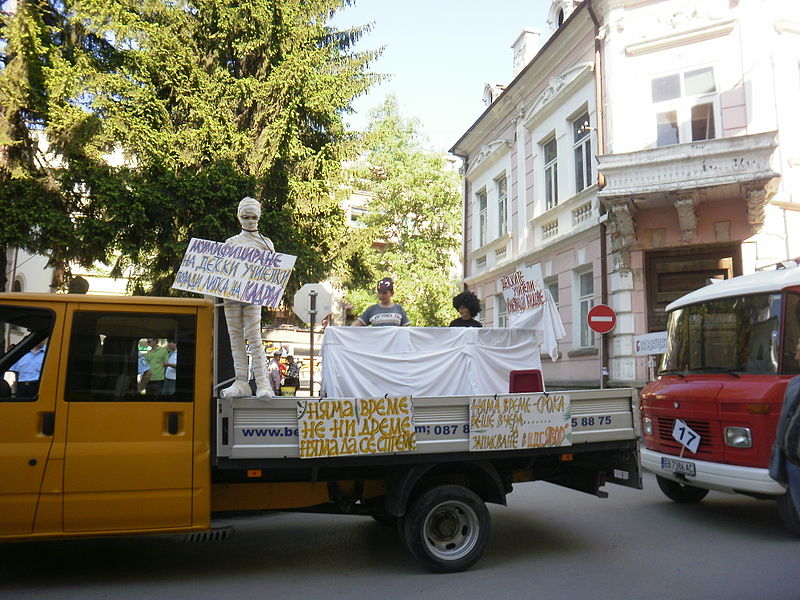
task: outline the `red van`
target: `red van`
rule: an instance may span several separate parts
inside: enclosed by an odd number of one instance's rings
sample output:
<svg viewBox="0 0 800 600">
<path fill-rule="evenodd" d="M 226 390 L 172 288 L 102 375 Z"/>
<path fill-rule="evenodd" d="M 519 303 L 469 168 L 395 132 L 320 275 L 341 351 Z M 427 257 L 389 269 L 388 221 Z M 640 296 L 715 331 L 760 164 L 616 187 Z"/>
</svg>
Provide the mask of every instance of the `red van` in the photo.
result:
<svg viewBox="0 0 800 600">
<path fill-rule="evenodd" d="M 794 533 L 800 535 L 800 517 L 790 495 L 767 474 L 770 455 L 787 381 L 800 374 L 800 363 L 796 356 L 800 333 L 800 266 L 790 261 L 775 269 L 738 277 L 712 284 L 688 294 L 667 306 L 668 318 L 668 342 L 657 380 L 647 385 L 641 395 L 643 446 L 641 454 L 643 466 L 656 474 L 659 487 L 671 500 L 684 503 L 699 502 L 712 490 L 743 494 L 762 499 L 776 499 L 781 520 Z"/>
</svg>

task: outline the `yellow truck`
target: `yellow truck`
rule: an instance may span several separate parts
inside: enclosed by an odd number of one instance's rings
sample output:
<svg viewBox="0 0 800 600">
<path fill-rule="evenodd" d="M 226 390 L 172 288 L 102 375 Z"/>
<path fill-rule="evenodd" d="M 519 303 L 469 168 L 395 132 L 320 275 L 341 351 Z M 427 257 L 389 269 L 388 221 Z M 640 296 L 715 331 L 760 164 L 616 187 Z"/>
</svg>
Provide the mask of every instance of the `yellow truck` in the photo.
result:
<svg viewBox="0 0 800 600">
<path fill-rule="evenodd" d="M 242 511 L 308 510 L 369 516 L 398 528 L 399 537 L 418 561 L 435 572 L 462 571 L 478 561 L 488 541 L 490 522 L 486 502 L 504 504 L 514 484 L 542 480 L 605 497 L 601 487 L 607 482 L 641 488 L 638 446 L 638 400 L 634 389 L 569 391 L 570 444 L 476 451 L 469 445 L 470 399 L 463 397 L 414 398 L 415 444 L 388 452 L 354 456 L 301 457 L 297 398 L 278 398 L 265 402 L 252 398 L 220 399 L 214 373 L 220 366 L 214 352 L 215 308 L 211 300 L 6 293 L 0 295 L 0 374 L 7 374 L 0 382 L 0 542 L 74 537 L 214 531 L 216 518 Z M 174 391 L 156 396 L 143 394 L 137 384 L 140 339 L 176 340 L 178 349 Z M 24 362 L 43 341 L 41 366 L 37 381 L 24 381 Z M 516 394 L 516 398 L 541 401 L 541 394 Z"/>
</svg>

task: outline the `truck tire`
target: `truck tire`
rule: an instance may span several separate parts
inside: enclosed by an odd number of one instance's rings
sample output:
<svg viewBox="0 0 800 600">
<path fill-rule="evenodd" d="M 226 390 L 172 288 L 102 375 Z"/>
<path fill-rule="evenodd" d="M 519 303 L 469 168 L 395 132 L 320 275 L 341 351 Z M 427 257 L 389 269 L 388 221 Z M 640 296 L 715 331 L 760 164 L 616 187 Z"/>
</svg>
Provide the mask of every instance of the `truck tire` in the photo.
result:
<svg viewBox="0 0 800 600">
<path fill-rule="evenodd" d="M 696 503 L 702 500 L 709 492 L 709 490 L 673 481 L 656 475 L 658 486 L 665 495 L 672 500 L 678 503 Z"/>
<path fill-rule="evenodd" d="M 783 524 L 793 535 L 800 536 L 800 515 L 797 508 L 794 504 L 791 494 L 787 491 L 784 495 L 777 497 L 777 506 L 779 516 Z"/>
<path fill-rule="evenodd" d="M 490 531 L 490 518 L 488 510 L 480 497 L 468 488 L 456 485 L 442 485 L 427 490 L 413 502 L 399 525 L 401 529 L 401 538 L 411 553 L 420 563 L 433 572 L 448 573 L 466 570 L 479 560 L 488 542 Z"/>
</svg>

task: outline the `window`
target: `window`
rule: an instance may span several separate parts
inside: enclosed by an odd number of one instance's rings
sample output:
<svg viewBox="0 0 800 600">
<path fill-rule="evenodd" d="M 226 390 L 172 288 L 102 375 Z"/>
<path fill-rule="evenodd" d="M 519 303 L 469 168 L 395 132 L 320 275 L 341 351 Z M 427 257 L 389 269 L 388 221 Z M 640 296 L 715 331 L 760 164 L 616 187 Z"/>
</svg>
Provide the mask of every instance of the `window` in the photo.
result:
<svg viewBox="0 0 800 600">
<path fill-rule="evenodd" d="M 593 271 L 588 271 L 578 275 L 577 280 L 578 294 L 578 312 L 580 327 L 580 333 L 579 346 L 582 347 L 594 346 L 594 335 L 588 324 L 588 313 L 594 304 Z"/>
<path fill-rule="evenodd" d="M 504 297 L 502 293 L 495 295 L 495 327 L 507 327 L 508 325 L 507 315 L 506 308 L 506 302 Z"/>
<path fill-rule="evenodd" d="M 481 190 L 477 195 L 478 228 L 478 247 L 484 246 L 487 242 L 488 215 L 487 194 L 485 190 Z"/>
<path fill-rule="evenodd" d="M 651 81 L 651 96 L 655 111 L 656 123 L 656 146 L 661 146 L 716 138 L 716 125 L 715 117 L 717 98 L 713 68 L 707 67 L 657 78 Z"/>
<path fill-rule="evenodd" d="M 3 337 L 0 341 L 0 373 L 4 375 L 0 380 L 0 402 L 35 402 L 38 398 L 39 385 L 47 351 L 47 341 L 52 332 L 55 316 L 51 310 L 16 306 L 2 306 L 0 310 L 0 333 Z"/>
<path fill-rule="evenodd" d="M 575 192 L 577 193 L 590 186 L 592 182 L 591 147 L 591 131 L 589 117 L 588 113 L 585 113 L 573 122 L 575 173 Z"/>
<path fill-rule="evenodd" d="M 798 351 L 800 344 L 800 294 L 790 292 L 786 294 L 784 316 L 785 314 L 785 321 L 783 325 L 784 337 L 782 344 L 782 373 L 800 373 L 800 360 L 798 360 Z"/>
<path fill-rule="evenodd" d="M 662 359 L 662 371 L 690 372 L 694 371 L 721 372 L 729 371 L 773 374 L 778 372 L 780 357 L 779 339 L 781 330 L 782 298 L 781 294 L 756 294 L 713 300 L 675 310 L 669 314 L 667 351 Z M 783 348 L 783 372 L 797 372 L 798 366 L 793 357 L 796 338 Z M 789 293 L 786 325 L 797 330 L 797 296 Z"/>
<path fill-rule="evenodd" d="M 152 400 L 161 401 L 193 401 L 196 326 L 194 315 L 182 314 L 163 315 L 150 313 L 83 311 L 74 316 L 70 346 L 66 400 L 83 402 Z M 163 349 L 166 356 L 166 340 L 174 340 L 177 345 L 177 361 L 174 393 L 169 394 L 143 395 L 139 389 L 141 351 L 139 345 L 144 339 L 149 339 Z M 162 371 L 160 379 L 165 378 Z"/>
<path fill-rule="evenodd" d="M 556 277 L 549 279 L 545 280 L 545 285 L 548 290 L 549 291 L 555 305 L 558 306 L 559 302 L 559 294 L 558 279 Z"/>
<path fill-rule="evenodd" d="M 507 234 L 508 230 L 508 208 L 507 191 L 507 177 L 504 175 L 495 181 L 497 190 L 498 224 L 498 236 L 501 237 Z"/>
<path fill-rule="evenodd" d="M 545 205 L 547 211 L 558 205 L 558 189 L 557 166 L 557 142 L 555 136 L 551 140 L 543 144 L 544 163 Z"/>
</svg>

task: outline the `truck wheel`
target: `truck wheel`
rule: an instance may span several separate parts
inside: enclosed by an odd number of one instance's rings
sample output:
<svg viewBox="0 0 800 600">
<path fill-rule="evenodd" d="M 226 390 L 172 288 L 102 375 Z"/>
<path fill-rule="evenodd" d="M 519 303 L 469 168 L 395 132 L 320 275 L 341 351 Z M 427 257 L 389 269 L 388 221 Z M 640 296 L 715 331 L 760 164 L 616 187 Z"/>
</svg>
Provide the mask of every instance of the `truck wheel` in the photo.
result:
<svg viewBox="0 0 800 600">
<path fill-rule="evenodd" d="M 777 498 L 777 505 L 779 517 L 786 528 L 794 535 L 800 536 L 800 515 L 797 508 L 794 504 L 791 494 L 788 492 Z"/>
<path fill-rule="evenodd" d="M 465 487 L 454 485 L 443 485 L 428 490 L 414 501 L 400 525 L 402 529 L 401 537 L 412 555 L 423 565 L 434 572 L 456 572 L 466 570 L 479 560 L 488 542 L 490 530 L 490 519 L 488 510 L 479 496 Z"/>
<path fill-rule="evenodd" d="M 672 500 L 678 503 L 696 503 L 702 500 L 709 492 L 709 490 L 673 481 L 656 475 L 658 486 L 665 495 Z"/>
</svg>

